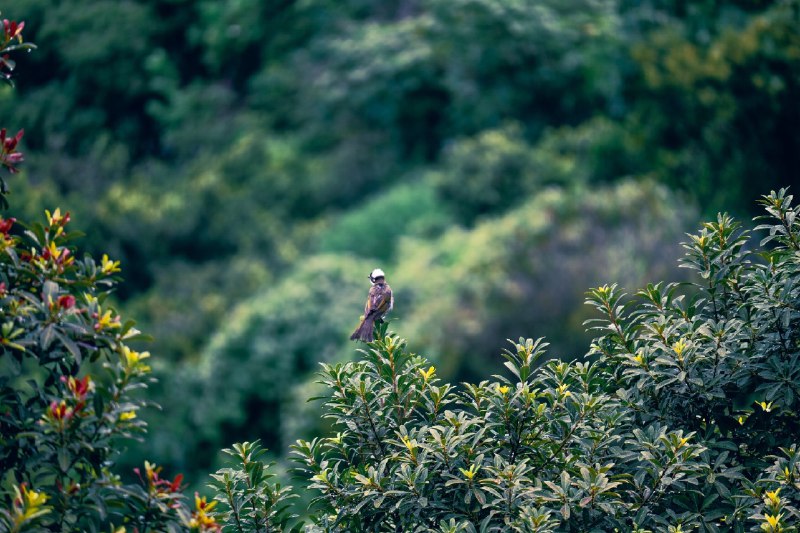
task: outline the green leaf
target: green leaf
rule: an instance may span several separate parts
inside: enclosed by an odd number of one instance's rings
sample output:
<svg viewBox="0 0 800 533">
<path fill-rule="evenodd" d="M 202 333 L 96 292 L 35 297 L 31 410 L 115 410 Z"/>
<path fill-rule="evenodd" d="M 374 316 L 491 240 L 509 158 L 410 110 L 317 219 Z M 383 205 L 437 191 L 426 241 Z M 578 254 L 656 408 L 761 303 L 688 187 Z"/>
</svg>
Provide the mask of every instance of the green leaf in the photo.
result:
<svg viewBox="0 0 800 533">
<path fill-rule="evenodd" d="M 76 363 L 80 365 L 82 361 L 82 355 L 80 350 L 76 343 L 73 341 L 66 335 L 61 332 L 56 330 L 55 333 L 56 336 L 62 344 L 73 357 L 75 359 Z"/>
<path fill-rule="evenodd" d="M 64 448 L 60 448 L 57 453 L 57 458 L 60 471 L 65 474 L 68 473 L 69 468 L 70 464 L 70 457 L 68 451 Z"/>
<path fill-rule="evenodd" d="M 39 342 L 43 350 L 48 350 L 52 342 L 56 335 L 55 328 L 54 324 L 49 324 L 42 329 L 39 336 Z"/>
</svg>

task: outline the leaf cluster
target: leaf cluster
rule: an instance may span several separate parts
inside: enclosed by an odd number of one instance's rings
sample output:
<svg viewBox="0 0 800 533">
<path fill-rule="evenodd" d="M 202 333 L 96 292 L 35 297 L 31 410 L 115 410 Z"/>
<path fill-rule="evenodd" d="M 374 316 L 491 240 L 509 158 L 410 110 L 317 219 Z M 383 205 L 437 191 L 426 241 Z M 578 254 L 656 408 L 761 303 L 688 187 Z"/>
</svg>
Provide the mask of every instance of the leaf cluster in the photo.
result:
<svg viewBox="0 0 800 533">
<path fill-rule="evenodd" d="M 124 485 L 112 469 L 122 441 L 142 434 L 146 427 L 136 413 L 148 404 L 135 393 L 149 384 L 150 367 L 144 362 L 151 354 L 131 349 L 132 344 L 145 338 L 130 321 L 125 321 L 106 301 L 119 280 L 120 264 L 104 254 L 99 262 L 87 254 L 80 259 L 72 242 L 83 234 L 70 228 L 71 214 L 45 211 L 47 221 L 25 224 L 13 218 L 0 218 L 0 531 L 99 531 L 120 522 L 133 525 L 136 531 L 174 530 L 181 525 L 201 530 L 217 528 L 213 520 L 197 528 L 195 515 L 182 504 L 182 474 L 171 481 L 158 477 L 162 469 L 145 461 L 145 476 L 136 468 L 141 484 Z M 15 68 L 6 52 L 35 48 L 22 40 L 23 22 L 3 20 L 0 68 Z M 15 149 L 24 132 L 8 138 L 4 127 L 0 132 L 0 163 L 12 173 L 24 157 Z M 0 200 L 7 209 L 5 182 L 0 182 Z"/>
<path fill-rule="evenodd" d="M 46 223 L 20 224 L 13 219 L 0 219 L 0 397 L 3 406 L 0 421 L 0 484 L 4 490 L 0 500 L 0 524 L 11 532 L 31 528 L 94 531 L 112 522 L 134 523 L 141 531 L 180 523 L 173 504 L 180 500 L 180 478 L 170 483 L 158 479 L 158 467 L 149 465 L 141 484 L 124 485 L 111 468 L 123 442 L 142 434 L 146 428 L 137 413 L 148 404 L 136 391 L 146 388 L 150 380 L 149 353 L 136 351 L 130 344 L 144 338 L 131 321 L 125 321 L 106 301 L 118 279 L 119 263 L 105 256 L 99 261 L 89 256 L 77 257 L 71 242 L 80 235 L 69 228 L 70 215 L 57 210 L 47 213 Z"/>
<path fill-rule="evenodd" d="M 458 388 L 440 381 L 426 359 L 407 351 L 404 341 L 383 329 L 359 361 L 323 366 L 320 383 L 327 389 L 323 415 L 331 420 L 337 435 L 297 443 L 293 449 L 300 469 L 318 492 L 314 531 L 793 531 L 798 517 L 798 372 L 800 340 L 800 262 L 798 208 L 784 189 L 763 197 L 768 235 L 757 246 L 732 218 L 723 214 L 690 237 L 682 265 L 699 272 L 696 284 L 653 284 L 629 298 L 613 284 L 592 289 L 586 301 L 604 316 L 590 323 L 599 332 L 585 362 L 542 361 L 547 343 L 522 338 L 503 353 L 509 375 Z"/>
<path fill-rule="evenodd" d="M 302 469 L 321 493 L 316 502 L 323 511 L 316 517 L 319 531 L 551 531 L 558 523 L 577 532 L 629 526 L 633 517 L 644 505 L 660 509 L 658 502 L 693 481 L 686 474 L 704 448 L 689 441 L 693 435 L 669 431 L 659 424 L 637 434 L 625 421 L 623 405 L 605 393 L 599 364 L 552 361 L 538 367 L 547 344 L 522 339 L 505 353 L 512 378 L 500 377 L 458 390 L 440 381 L 424 359 L 406 351 L 403 341 L 390 334 L 373 342 L 362 361 L 323 367 L 323 382 L 333 392 L 326 404 L 326 413 L 342 430 L 334 437 L 298 442 L 294 449 Z M 625 503 L 633 493 L 640 495 L 639 502 Z M 634 482 L 631 472 L 642 472 Z"/>
<path fill-rule="evenodd" d="M 283 487 L 278 483 L 268 481 L 275 476 L 268 471 L 272 464 L 263 463 L 259 458 L 266 450 L 255 442 L 235 443 L 231 449 L 223 449 L 224 453 L 233 458 L 233 465 L 219 470 L 211 476 L 213 480 L 209 486 L 216 491 L 215 499 L 219 506 L 213 515 L 218 519 L 223 531 L 240 532 L 269 532 L 288 531 L 287 523 L 296 517 L 287 511 L 288 502 L 297 495 L 290 494 L 292 487 Z"/>
</svg>

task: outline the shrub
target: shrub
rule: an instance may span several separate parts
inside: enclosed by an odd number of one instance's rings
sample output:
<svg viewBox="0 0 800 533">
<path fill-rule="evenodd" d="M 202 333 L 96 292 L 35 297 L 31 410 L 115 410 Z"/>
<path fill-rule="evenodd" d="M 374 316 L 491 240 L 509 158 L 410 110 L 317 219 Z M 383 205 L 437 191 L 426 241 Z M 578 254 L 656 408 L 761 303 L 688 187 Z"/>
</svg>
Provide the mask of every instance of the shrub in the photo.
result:
<svg viewBox="0 0 800 533">
<path fill-rule="evenodd" d="M 606 316 L 592 324 L 603 334 L 593 342 L 587 362 L 542 361 L 546 343 L 523 338 L 504 353 L 508 375 L 457 388 L 438 380 L 435 367 L 405 348 L 405 342 L 385 330 L 364 352 L 362 361 L 322 365 L 321 382 L 328 388 L 323 415 L 333 421 L 337 435 L 297 443 L 294 449 L 302 470 L 320 493 L 313 531 L 724 531 L 793 531 L 800 502 L 800 450 L 797 446 L 800 349 L 800 208 L 791 206 L 792 197 L 783 190 L 763 198 L 770 219 L 759 247 L 725 214 L 690 237 L 683 265 L 699 271 L 698 283 L 649 285 L 631 299 L 610 284 L 589 291 L 588 302 Z"/>
<path fill-rule="evenodd" d="M 533 144 L 526 139 L 525 132 L 519 123 L 509 122 L 502 127 L 484 130 L 474 136 L 460 138 L 452 142 L 444 151 L 437 169 L 429 174 L 435 184 L 439 201 L 455 213 L 462 224 L 471 225 L 488 215 L 505 212 L 552 185 L 578 187 L 593 183 L 617 181 L 634 174 L 643 174 L 649 167 L 643 164 L 624 129 L 609 119 L 598 117 L 574 127 L 566 126 L 548 129 Z"/>
<path fill-rule="evenodd" d="M 362 207 L 346 212 L 318 237 L 320 251 L 328 253 L 351 253 L 367 258 L 375 258 L 384 261 L 392 259 L 403 236 L 423 238 L 439 234 L 452 222 L 449 210 L 438 201 L 431 180 L 422 179 L 411 183 L 400 184 L 364 203 Z"/>
<path fill-rule="evenodd" d="M 683 277 L 670 259 L 681 250 L 676 241 L 694 224 L 696 213 L 676 196 L 653 182 L 627 182 L 595 189 L 546 189 L 502 216 L 482 222 L 469 231 L 453 227 L 433 242 L 407 240 L 401 245 L 391 284 L 397 293 L 394 316 L 403 318 L 396 330 L 409 340 L 413 350 L 425 350 L 445 378 L 484 379 L 497 365 L 496 340 L 530 335 L 545 336 L 560 356 L 573 357 L 584 353 L 592 337 L 581 324 L 591 313 L 581 305 L 585 288 L 617 279 L 630 287 L 661 279 L 676 281 Z"/>
<path fill-rule="evenodd" d="M 147 387 L 149 380 L 148 352 L 137 351 L 132 344 L 142 337 L 131 321 L 125 321 L 106 301 L 118 280 L 121 265 L 104 254 L 99 262 L 87 255 L 80 259 L 71 243 L 80 234 L 69 227 L 70 213 L 46 211 L 46 222 L 26 224 L 0 216 L 0 531 L 72 531 L 125 530 L 114 525 L 131 525 L 136 531 L 219 530 L 219 526 L 199 505 L 192 511 L 183 502 L 181 474 L 171 480 L 161 477 L 161 468 L 145 461 L 144 470 L 136 469 L 140 483 L 125 484 L 113 468 L 121 441 L 143 434 L 145 427 L 138 414 L 147 402 L 134 392 Z M 3 20 L 4 38 L 0 43 L 1 69 L 11 70 L 15 66 L 5 53 L 27 48 L 20 33 L 25 24 Z M 1 129 L 0 164 L 13 173 L 24 158 L 17 148 L 23 132 L 10 137 Z M 7 191 L 3 182 L 1 195 L 5 207 Z M 15 38 L 19 45 L 8 45 Z"/>
<path fill-rule="evenodd" d="M 675 284 L 650 285 L 637 293 L 637 299 L 628 299 L 612 285 L 593 290 L 587 300 L 606 316 L 598 327 L 607 333 L 595 341 L 590 352 L 605 361 L 607 390 L 615 393 L 630 410 L 638 426 L 657 421 L 693 434 L 707 449 L 700 457 L 701 483 L 674 502 L 685 520 L 709 531 L 723 524 L 741 532 L 750 519 L 760 521 L 763 531 L 788 531 L 784 517 L 796 516 L 799 499 L 796 468 L 800 453 L 796 442 L 800 431 L 798 379 L 800 375 L 800 253 L 800 208 L 792 205 L 792 196 L 782 189 L 762 198 L 769 222 L 756 228 L 768 232 L 757 247 L 749 241 L 749 234 L 727 215 L 721 215 L 684 244 L 687 252 L 682 266 L 697 270 L 700 280 L 690 292 Z"/>
<path fill-rule="evenodd" d="M 312 375 L 318 362 L 347 359 L 352 348 L 347 338 L 357 324 L 369 284 L 365 276 L 371 267 L 345 256 L 321 255 L 312 257 L 278 283 L 254 294 L 226 316 L 226 322 L 197 361 L 164 375 L 161 385 L 162 403 L 171 408 L 149 415 L 152 425 L 146 449 L 137 449 L 137 456 L 144 455 L 175 466 L 197 478 L 216 465 L 218 451 L 234 442 L 256 439 L 278 454 L 299 436 L 306 435 L 321 423 L 317 413 L 306 408 L 305 395 L 301 398 L 292 392 Z M 214 397 L 212 404 L 197 399 Z"/>
<path fill-rule="evenodd" d="M 441 169 L 433 175 L 437 193 L 443 203 L 451 208 L 462 222 L 469 224 L 482 215 L 495 214 L 518 202 L 549 183 L 536 174 L 532 157 L 532 146 L 525 141 L 520 125 L 512 123 L 497 129 L 485 130 L 475 137 L 460 139 L 450 145 L 443 155 Z"/>
<path fill-rule="evenodd" d="M 268 480 L 274 476 L 267 471 L 270 466 L 257 459 L 266 451 L 255 442 L 243 442 L 223 451 L 233 459 L 233 466 L 221 469 L 212 475 L 213 481 L 210 486 L 216 490 L 215 502 L 206 506 L 210 510 L 219 502 L 220 508 L 214 513 L 226 531 L 252 531 L 257 532 L 286 531 L 287 523 L 296 517 L 287 512 L 287 502 L 296 495 L 290 495 L 291 487 L 281 488 L 280 483 L 272 484 Z"/>
<path fill-rule="evenodd" d="M 0 319 L 2 355 L 0 362 L 0 396 L 2 400 L 0 468 L 4 493 L 0 502 L 0 522 L 11 531 L 34 529 L 91 530 L 109 522 L 134 524 L 142 531 L 181 523 L 181 517 L 174 506 L 180 502 L 181 476 L 169 482 L 158 477 L 159 468 L 147 463 L 141 485 L 124 485 L 112 469 L 120 442 L 145 431 L 138 412 L 146 403 L 134 392 L 147 386 L 150 369 L 147 359 L 150 353 L 137 351 L 129 346 L 141 336 L 130 321 L 124 321 L 105 301 L 118 278 L 119 263 L 104 256 L 100 262 L 89 257 L 79 258 L 68 244 L 78 234 L 68 230 L 69 213 L 48 212 L 46 223 L 29 223 L 19 235 L 16 230 L 21 224 L 12 219 L 0 219 Z"/>
<path fill-rule="evenodd" d="M 326 404 L 326 416 L 333 418 L 341 431 L 335 437 L 299 442 L 295 448 L 316 488 L 323 493 L 316 501 L 324 509 L 317 519 L 321 531 L 549 531 L 560 522 L 575 531 L 607 530 L 626 525 L 622 494 L 620 488 L 627 472 L 649 469 L 655 474 L 646 480 L 650 491 L 661 491 L 657 500 L 679 491 L 700 474 L 681 480 L 693 467 L 702 448 L 681 431 L 673 432 L 657 424 L 635 435 L 622 402 L 605 392 L 600 365 L 552 361 L 535 370 L 547 344 L 523 339 L 505 354 L 513 376 L 466 386 L 462 392 L 438 380 L 435 369 L 423 359 L 407 352 L 402 341 L 393 335 L 374 342 L 361 362 L 324 366 L 323 382 L 333 391 Z M 679 478 L 668 485 L 661 480 L 667 474 Z"/>
</svg>

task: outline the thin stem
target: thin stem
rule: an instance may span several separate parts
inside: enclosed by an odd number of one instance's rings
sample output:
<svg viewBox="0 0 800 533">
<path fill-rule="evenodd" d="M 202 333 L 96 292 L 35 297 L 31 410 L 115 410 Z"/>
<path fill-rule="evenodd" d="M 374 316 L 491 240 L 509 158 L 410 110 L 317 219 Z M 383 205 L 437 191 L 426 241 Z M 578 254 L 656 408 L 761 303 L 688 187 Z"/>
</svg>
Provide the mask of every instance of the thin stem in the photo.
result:
<svg viewBox="0 0 800 533">
<path fill-rule="evenodd" d="M 228 503 L 231 509 L 236 525 L 237 529 L 240 533 L 244 533 L 244 529 L 242 524 L 240 518 L 239 514 L 235 505 L 231 488 L 231 482 L 229 481 L 226 485 L 226 495 L 228 499 Z"/>
<path fill-rule="evenodd" d="M 371 410 L 370 412 L 368 401 L 365 394 L 361 394 L 360 396 L 364 404 L 364 408 L 366 415 L 368 421 L 376 442 L 382 458 L 386 454 L 384 449 L 373 420 Z"/>
</svg>

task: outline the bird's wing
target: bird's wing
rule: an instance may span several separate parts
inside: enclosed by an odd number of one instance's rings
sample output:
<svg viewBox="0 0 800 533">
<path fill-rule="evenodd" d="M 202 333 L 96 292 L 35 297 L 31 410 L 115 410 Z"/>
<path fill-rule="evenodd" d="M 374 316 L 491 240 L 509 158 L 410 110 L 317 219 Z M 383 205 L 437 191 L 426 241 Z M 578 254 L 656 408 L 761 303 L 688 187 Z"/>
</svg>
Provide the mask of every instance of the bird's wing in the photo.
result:
<svg viewBox="0 0 800 533">
<path fill-rule="evenodd" d="M 392 292 L 388 285 L 384 284 L 383 285 L 377 284 L 370 289 L 367 305 L 367 314 L 370 313 L 384 315 L 389 309 L 392 298 Z"/>
<path fill-rule="evenodd" d="M 392 290 L 387 283 L 385 286 L 385 308 L 382 312 L 385 314 L 392 310 L 394 302 Z"/>
</svg>

